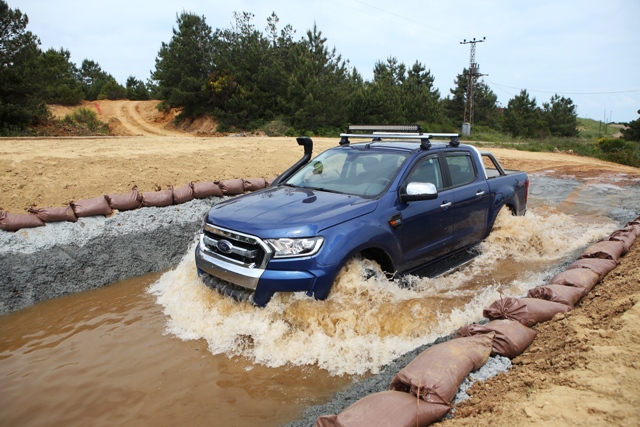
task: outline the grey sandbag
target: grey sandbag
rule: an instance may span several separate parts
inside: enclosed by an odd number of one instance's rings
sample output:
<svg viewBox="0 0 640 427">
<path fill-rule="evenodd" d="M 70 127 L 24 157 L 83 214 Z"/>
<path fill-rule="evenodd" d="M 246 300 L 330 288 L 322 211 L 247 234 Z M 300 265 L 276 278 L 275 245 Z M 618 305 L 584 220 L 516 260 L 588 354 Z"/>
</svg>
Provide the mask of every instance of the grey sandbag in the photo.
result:
<svg viewBox="0 0 640 427">
<path fill-rule="evenodd" d="M 574 262 L 567 267 L 567 270 L 578 269 L 588 269 L 598 274 L 600 281 L 612 270 L 618 265 L 617 261 L 609 259 L 589 258 L 585 258 L 583 259 L 579 259 Z"/>
<path fill-rule="evenodd" d="M 180 204 L 188 202 L 194 199 L 193 183 L 191 182 L 177 188 L 173 188 L 173 204 Z"/>
<path fill-rule="evenodd" d="M 618 241 L 622 242 L 624 249 L 623 255 L 627 253 L 630 249 L 637 237 L 635 230 L 636 229 L 631 228 L 627 229 L 623 229 L 614 231 L 611 235 L 604 239 L 610 241 Z"/>
<path fill-rule="evenodd" d="M 567 305 L 573 308 L 578 301 L 589 291 L 586 288 L 570 286 L 559 284 L 550 284 L 546 286 L 539 286 L 529 290 L 527 296 L 530 298 L 536 298 L 559 303 Z"/>
<path fill-rule="evenodd" d="M 618 241 L 608 241 L 604 240 L 590 246 L 580 255 L 579 259 L 589 258 L 608 259 L 618 261 L 622 255 L 624 251 L 624 246 L 622 242 Z"/>
<path fill-rule="evenodd" d="M 458 332 L 459 337 L 471 336 L 496 332 L 492 342 L 492 347 L 491 356 L 500 355 L 511 359 L 519 355 L 527 349 L 538 333 L 532 329 L 527 327 L 516 321 L 505 319 L 501 319 L 492 321 L 484 325 L 478 324 L 474 324 L 463 327 Z"/>
<path fill-rule="evenodd" d="M 142 206 L 147 207 L 164 207 L 169 206 L 173 204 L 173 189 L 169 187 L 169 189 L 152 192 L 142 192 Z"/>
<path fill-rule="evenodd" d="M 537 323 L 548 321 L 557 313 L 565 313 L 571 310 L 570 306 L 564 304 L 533 298 L 519 298 L 507 297 L 496 301 L 488 307 L 483 310 L 483 316 L 490 320 L 507 319 L 517 321 L 528 327 L 535 325 Z"/>
<path fill-rule="evenodd" d="M 195 198 L 201 199 L 211 197 L 213 196 L 222 197 L 223 195 L 222 191 L 218 185 L 213 182 L 199 182 L 193 184 L 193 191 Z"/>
<path fill-rule="evenodd" d="M 489 358 L 492 348 L 493 333 L 489 333 L 470 337 L 458 338 L 432 346 L 420 354 L 404 368 L 396 374 L 390 385 L 390 389 L 410 393 L 427 402 L 439 404 L 449 404 L 457 392 L 462 382 L 467 375 L 483 366 Z"/>
<path fill-rule="evenodd" d="M 28 212 L 32 213 L 38 216 L 42 221 L 47 222 L 59 222 L 64 221 L 73 222 L 77 222 L 77 218 L 74 212 L 72 205 L 68 204 L 67 206 L 63 207 L 52 207 L 40 208 L 36 209 L 32 207 L 28 209 Z"/>
<path fill-rule="evenodd" d="M 93 197 L 95 198 L 85 199 L 71 202 L 75 215 L 79 218 L 84 217 L 102 215 L 107 215 L 111 214 L 112 210 L 105 196 L 104 196 Z"/>
<path fill-rule="evenodd" d="M 249 178 L 243 180 L 244 182 L 244 190 L 247 191 L 255 191 L 266 188 L 267 187 L 265 178 Z"/>
<path fill-rule="evenodd" d="M 31 213 L 25 214 L 15 214 L 13 213 L 0 211 L 0 229 L 6 231 L 16 231 L 25 228 L 30 228 L 43 226 L 46 224 L 36 215 Z"/>
<path fill-rule="evenodd" d="M 105 196 L 111 208 L 120 211 L 126 211 L 136 209 L 142 206 L 142 202 L 141 197 L 138 191 L 138 186 L 133 186 L 130 192 L 122 194 L 109 194 Z"/>
<path fill-rule="evenodd" d="M 239 179 L 232 179 L 219 181 L 215 182 L 221 189 L 223 194 L 231 196 L 243 194 L 244 192 L 244 180 L 237 178 Z"/>
<path fill-rule="evenodd" d="M 414 396 L 406 393 L 395 391 L 383 391 L 366 396 L 356 402 L 337 415 L 327 415 L 319 417 L 315 423 L 315 427 L 403 427 L 428 426 L 441 418 L 448 413 L 451 408 L 447 405 L 430 403 L 419 400 Z"/>
</svg>

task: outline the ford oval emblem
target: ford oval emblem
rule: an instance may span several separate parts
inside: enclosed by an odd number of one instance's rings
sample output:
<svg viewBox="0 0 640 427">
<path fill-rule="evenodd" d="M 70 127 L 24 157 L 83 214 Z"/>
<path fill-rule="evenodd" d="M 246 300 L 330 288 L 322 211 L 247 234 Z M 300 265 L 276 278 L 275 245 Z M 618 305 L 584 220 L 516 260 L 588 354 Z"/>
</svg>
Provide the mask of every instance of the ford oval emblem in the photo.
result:
<svg viewBox="0 0 640 427">
<path fill-rule="evenodd" d="M 233 245 L 229 241 L 225 240 L 222 240 L 218 241 L 217 246 L 218 250 L 223 253 L 228 254 L 232 253 L 233 249 Z"/>
</svg>

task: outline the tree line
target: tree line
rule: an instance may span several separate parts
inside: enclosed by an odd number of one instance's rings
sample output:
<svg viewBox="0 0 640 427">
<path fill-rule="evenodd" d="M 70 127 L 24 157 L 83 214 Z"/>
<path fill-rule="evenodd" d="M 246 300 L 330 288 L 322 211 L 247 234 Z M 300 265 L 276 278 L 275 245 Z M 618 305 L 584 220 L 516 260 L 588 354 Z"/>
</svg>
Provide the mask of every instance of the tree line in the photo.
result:
<svg viewBox="0 0 640 427">
<path fill-rule="evenodd" d="M 426 64 L 417 61 L 409 67 L 392 57 L 375 62 L 372 80 L 365 80 L 355 67 L 327 45 L 327 40 L 316 26 L 297 39 L 291 25 L 280 26 L 276 13 L 268 17 L 264 31 L 257 28 L 250 13 L 236 13 L 230 28 L 213 30 L 206 22 L 206 17 L 184 11 L 179 14 L 169 43 L 162 42 L 155 61 L 155 67 L 146 83 L 130 75 L 124 87 L 92 60 L 85 59 L 78 68 L 70 59 L 70 52 L 64 48 L 41 51 L 39 38 L 27 30 L 28 18 L 17 9 L 11 9 L 4 0 L 0 1 L 0 132 L 27 127 L 47 117 L 46 104 L 77 105 L 83 101 L 105 99 L 160 100 L 159 108 L 181 108 L 178 120 L 191 120 L 202 115 L 213 115 L 219 123 L 218 131 L 241 129 L 248 130 L 263 129 L 269 134 L 332 134 L 344 129 L 347 123 L 383 124 L 396 123 L 422 123 L 424 128 L 456 132 L 463 121 L 468 81 L 466 68 L 456 76 L 449 94 L 444 97 L 434 85 L 434 78 Z M 505 108 L 499 108 L 496 95 L 486 83 L 478 80 L 474 92 L 474 125 L 508 133 L 515 137 L 578 136 L 576 108 L 571 99 L 556 95 L 540 106 L 525 89 L 510 100 Z"/>
</svg>

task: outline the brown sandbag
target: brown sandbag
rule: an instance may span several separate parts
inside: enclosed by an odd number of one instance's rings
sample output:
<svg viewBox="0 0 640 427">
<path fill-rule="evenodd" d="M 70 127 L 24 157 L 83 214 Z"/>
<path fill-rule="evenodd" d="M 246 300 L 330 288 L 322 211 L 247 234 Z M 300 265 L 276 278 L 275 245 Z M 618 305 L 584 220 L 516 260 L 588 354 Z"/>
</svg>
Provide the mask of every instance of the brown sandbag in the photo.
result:
<svg viewBox="0 0 640 427">
<path fill-rule="evenodd" d="M 432 346 L 419 355 L 396 375 L 390 385 L 390 389 L 405 392 L 409 392 L 427 402 L 439 404 L 449 404 L 457 392 L 462 382 L 467 375 L 483 366 L 489 358 L 492 348 L 492 342 L 495 332 L 471 337 L 458 338 Z"/>
<path fill-rule="evenodd" d="M 508 319 L 517 321 L 528 327 L 535 325 L 537 323 L 548 321 L 557 313 L 565 313 L 571 310 L 571 307 L 564 304 L 533 298 L 517 298 L 507 297 L 496 301 L 488 307 L 483 310 L 483 316 L 491 320 Z"/>
<path fill-rule="evenodd" d="M 624 248 L 623 255 L 627 253 L 630 249 L 637 237 L 635 230 L 631 228 L 627 230 L 617 230 L 613 232 L 610 236 L 604 239 L 610 241 L 618 241 L 622 242 Z"/>
<path fill-rule="evenodd" d="M 265 178 L 249 178 L 243 180 L 244 182 L 244 190 L 247 191 L 255 191 L 266 188 L 267 187 Z"/>
<path fill-rule="evenodd" d="M 581 289 L 582 296 L 586 295 L 600 279 L 599 273 L 587 268 L 571 268 L 553 276 L 549 282 L 549 285 L 559 285 L 569 287 L 573 287 Z"/>
<path fill-rule="evenodd" d="M 138 186 L 133 186 L 130 192 L 122 194 L 109 194 L 105 196 L 111 208 L 120 211 L 124 211 L 136 209 L 142 206 L 142 201 L 141 196 L 138 192 Z"/>
<path fill-rule="evenodd" d="M 273 182 L 276 178 L 267 178 L 265 183 L 266 187 L 270 187 L 271 186 Z"/>
<path fill-rule="evenodd" d="M 193 183 L 191 182 L 177 188 L 173 188 L 173 203 L 178 204 L 185 203 L 194 199 Z"/>
<path fill-rule="evenodd" d="M 77 218 L 74 212 L 73 208 L 70 204 L 64 207 L 52 207 L 40 208 L 36 209 L 33 207 L 28 208 L 28 212 L 32 213 L 38 216 L 42 221 L 47 222 L 60 222 L 62 221 L 77 222 Z"/>
<path fill-rule="evenodd" d="M 587 258 L 579 259 L 574 262 L 567 267 L 567 270 L 585 268 L 591 270 L 599 275 L 599 280 L 601 280 L 612 270 L 618 265 L 618 262 L 614 260 L 609 259 Z"/>
<path fill-rule="evenodd" d="M 0 229 L 6 231 L 16 231 L 25 228 L 30 228 L 43 226 L 46 224 L 36 215 L 31 213 L 27 214 L 15 214 L 13 213 L 0 211 Z"/>
<path fill-rule="evenodd" d="M 638 217 L 638 218 L 632 221 L 628 222 L 625 226 L 625 228 L 631 228 L 635 231 L 636 235 L 636 236 L 640 236 L 640 217 Z"/>
<path fill-rule="evenodd" d="M 505 319 L 491 321 L 485 325 L 475 324 L 469 325 L 462 328 L 458 331 L 457 337 L 465 337 L 496 332 L 492 342 L 492 347 L 491 356 L 499 355 L 510 358 L 511 359 L 519 355 L 527 349 L 538 333 L 532 329 L 527 327 L 516 321 Z"/>
<path fill-rule="evenodd" d="M 237 178 L 239 179 L 233 179 L 218 181 L 216 183 L 221 189 L 223 194 L 231 196 L 235 195 L 239 195 L 244 193 L 244 180 Z"/>
<path fill-rule="evenodd" d="M 450 407 L 446 405 L 424 402 L 409 394 L 396 391 L 383 391 L 366 396 L 356 402 L 337 415 L 328 415 L 319 417 L 315 423 L 315 427 L 405 427 L 428 426 L 441 418 L 449 412 Z"/>
<path fill-rule="evenodd" d="M 527 296 L 530 298 L 536 298 L 559 303 L 567 305 L 573 308 L 578 301 L 589 291 L 586 288 L 570 286 L 558 284 L 552 284 L 545 286 L 539 286 L 529 290 Z"/>
<path fill-rule="evenodd" d="M 169 189 L 152 192 L 142 192 L 142 206 L 147 207 L 164 207 L 169 206 L 173 204 L 173 189 L 169 187 Z"/>
<path fill-rule="evenodd" d="M 222 191 L 218 185 L 213 182 L 199 182 L 193 184 L 193 191 L 195 198 L 201 199 L 211 197 L 213 196 L 222 197 L 223 195 Z"/>
<path fill-rule="evenodd" d="M 102 215 L 107 215 L 111 214 L 112 210 L 104 194 L 103 196 L 93 197 L 95 198 L 85 199 L 71 202 L 75 215 L 75 216 L 79 218 L 84 217 Z"/>
<path fill-rule="evenodd" d="M 618 241 L 608 241 L 604 240 L 590 246 L 580 255 L 579 259 L 589 258 L 608 259 L 618 261 L 622 255 L 624 251 L 624 246 L 622 242 Z"/>
</svg>

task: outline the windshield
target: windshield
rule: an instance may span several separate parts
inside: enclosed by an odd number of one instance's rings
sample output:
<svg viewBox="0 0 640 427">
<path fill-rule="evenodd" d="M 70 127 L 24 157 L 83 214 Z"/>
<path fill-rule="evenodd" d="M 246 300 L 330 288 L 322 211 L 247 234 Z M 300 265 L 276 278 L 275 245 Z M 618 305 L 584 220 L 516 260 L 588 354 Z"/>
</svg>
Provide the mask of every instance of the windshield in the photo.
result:
<svg viewBox="0 0 640 427">
<path fill-rule="evenodd" d="M 359 150 L 338 148 L 326 151 L 312 160 L 285 182 L 285 185 L 355 195 L 365 197 L 377 197 L 386 189 L 391 181 L 396 175 L 400 167 L 407 157 L 405 153 L 370 150 Z"/>
</svg>

